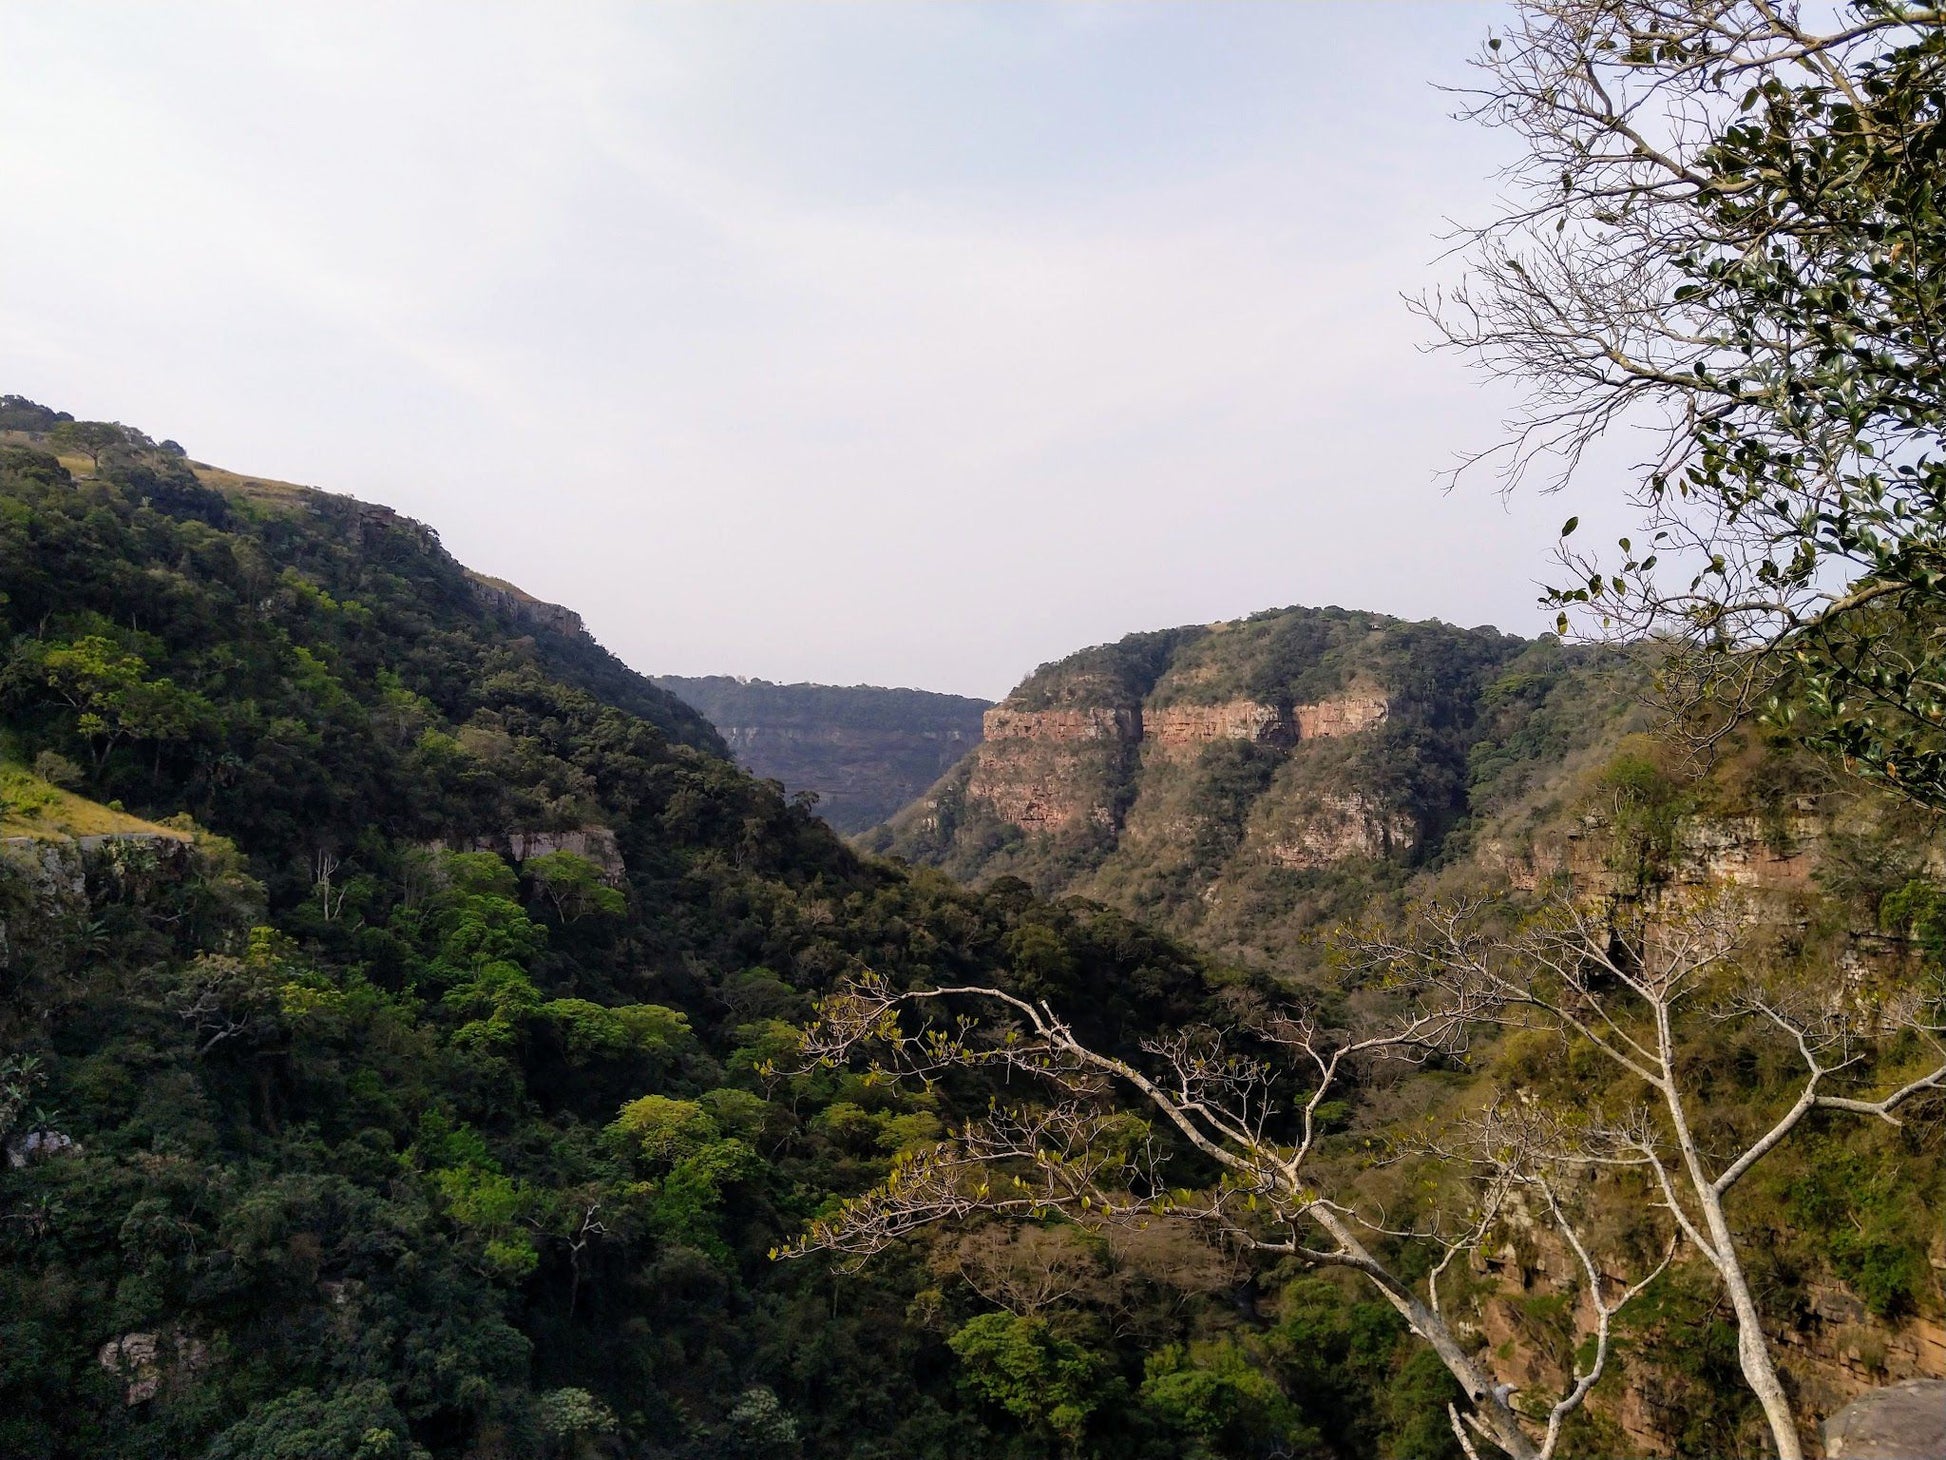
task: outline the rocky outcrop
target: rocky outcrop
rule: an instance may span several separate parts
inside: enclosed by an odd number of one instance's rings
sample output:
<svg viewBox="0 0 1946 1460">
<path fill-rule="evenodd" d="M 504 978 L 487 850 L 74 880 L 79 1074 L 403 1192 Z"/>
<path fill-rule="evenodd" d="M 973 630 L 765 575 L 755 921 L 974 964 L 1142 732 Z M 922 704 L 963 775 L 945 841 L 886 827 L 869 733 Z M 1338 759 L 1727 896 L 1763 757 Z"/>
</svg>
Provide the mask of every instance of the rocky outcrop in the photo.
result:
<svg viewBox="0 0 1946 1460">
<path fill-rule="evenodd" d="M 1752 816 L 1696 818 L 1684 824 L 1679 841 L 1679 861 L 1686 880 L 1779 890 L 1808 890 L 1828 828 L 1821 818 L 1800 813 L 1774 826 Z"/>
<path fill-rule="evenodd" d="M 1199 751 L 1203 745 L 1218 741 L 1237 740 L 1285 747 L 1295 742 L 1297 731 L 1291 710 L 1246 699 L 1211 705 L 1175 705 L 1147 711 L 1143 716 L 1144 740 L 1168 754 Z"/>
<path fill-rule="evenodd" d="M 69 1136 L 55 1130 L 40 1128 L 8 1136 L 4 1144 L 6 1163 L 10 1169 L 21 1169 L 38 1162 L 62 1157 L 82 1154 L 83 1148 Z"/>
<path fill-rule="evenodd" d="M 1193 937 L 1207 935 L 1228 957 L 1289 964 L 1289 946 L 1313 921 L 1336 917 L 1367 876 L 1360 871 L 1325 887 L 1315 871 L 1352 862 L 1419 862 L 1467 818 L 1474 744 L 1506 734 L 1525 698 L 1563 673 L 1559 648 L 1439 623 L 1410 624 L 1350 610 L 1292 608 L 1228 622 L 1133 635 L 1041 666 L 985 716 L 983 744 L 862 845 L 976 882 L 1015 876 L 1044 894 L 1088 896 Z M 1523 656 L 1528 666 L 1492 699 L 1487 692 Z M 1524 744 L 1490 764 L 1531 758 Z M 1374 878 L 1391 881 L 1398 870 L 1372 866 Z"/>
<path fill-rule="evenodd" d="M 1278 706 L 1248 699 L 1202 704 L 1095 706 L 1028 709 L 1007 702 L 985 712 L 984 737 L 968 785 L 967 796 L 1025 831 L 1052 831 L 1086 823 L 1105 826 L 1114 820 L 1098 798 L 1067 782 L 1098 768 L 1089 758 L 1060 752 L 1090 745 L 1142 746 L 1146 755 L 1172 761 L 1190 761 L 1209 745 L 1229 740 L 1287 750 L 1309 739 L 1328 739 L 1357 733 L 1385 721 L 1390 703 L 1383 691 L 1363 690 L 1310 704 Z M 1413 844 L 1410 821 L 1379 815 L 1346 801 L 1328 808 L 1316 826 L 1297 832 L 1276 859 L 1288 866 L 1315 866 L 1334 859 L 1333 847 L 1346 847 L 1340 855 L 1378 855 Z"/>
<path fill-rule="evenodd" d="M 514 860 L 520 862 L 557 852 L 566 852 L 583 857 L 599 866 L 610 881 L 619 882 L 625 874 L 625 867 L 615 832 L 606 826 L 592 825 L 563 831 L 516 831 L 508 834 Z"/>
<path fill-rule="evenodd" d="M 1777 1334 L 1780 1361 L 1804 1407 L 1814 1414 L 1832 1412 L 1852 1398 L 1890 1381 L 1946 1379 L 1946 1326 L 1936 1319 L 1915 1317 L 1893 1326 L 1875 1317 L 1856 1295 L 1833 1281 L 1814 1281 L 1808 1285 L 1806 1304 L 1790 1327 Z"/>
<path fill-rule="evenodd" d="M 156 880 L 169 880 L 186 874 L 195 853 L 191 836 L 167 830 L 81 835 L 15 836 L 0 838 L 0 856 L 26 871 L 44 895 L 72 898 L 84 897 L 91 874 L 132 884 Z"/>
<path fill-rule="evenodd" d="M 1140 742 L 1144 732 L 1143 711 L 1138 707 L 1025 710 L 1002 705 L 986 711 L 983 717 L 983 737 L 989 745 L 1018 741 L 1070 744 L 1100 741 Z"/>
<path fill-rule="evenodd" d="M 1242 741 L 1285 748 L 1306 740 L 1328 739 L 1357 733 L 1384 722 L 1389 712 L 1389 698 L 1381 691 L 1365 690 L 1332 697 L 1313 704 L 1273 705 L 1246 699 L 1203 705 L 1175 704 L 1141 711 L 1141 740 L 1167 754 L 1197 753 L 1204 745 L 1219 741 Z"/>
<path fill-rule="evenodd" d="M 1777 1360 L 1800 1413 L 1833 1415 L 1826 1426 L 1827 1454 L 1837 1460 L 1907 1460 L 1908 1455 L 1946 1460 L 1946 1450 L 1880 1450 L 1866 1447 L 1904 1431 L 1867 1416 L 1908 1414 L 1915 1396 L 1946 1395 L 1946 1329 L 1935 1319 L 1909 1317 L 1893 1323 L 1874 1316 L 1857 1296 L 1832 1281 L 1811 1283 L 1806 1306 L 1787 1328 L 1771 1330 Z M 1595 1314 L 1580 1279 L 1578 1261 L 1548 1222 L 1535 1220 L 1524 1201 L 1515 1200 L 1507 1211 L 1520 1240 L 1474 1250 L 1467 1260 L 1483 1288 L 1474 1315 L 1497 1379 L 1533 1394 L 1558 1392 L 1566 1381 L 1558 1350 L 1539 1342 L 1522 1314 L 1534 1302 L 1574 1293 L 1576 1330 L 1583 1335 L 1594 1330 Z M 1684 1405 L 1651 1367 L 1623 1365 L 1590 1403 L 1622 1427 L 1639 1455 L 1669 1455 Z M 1604 1273 L 1604 1283 L 1619 1292 L 1631 1278 L 1623 1273 Z M 1834 1424 L 1848 1446 L 1833 1444 Z M 1946 1424 L 1946 1399 L 1938 1419 Z"/>
<path fill-rule="evenodd" d="M 1386 808 L 1362 791 L 1353 790 L 1322 795 L 1310 810 L 1278 830 L 1263 844 L 1267 858 L 1281 866 L 1300 870 L 1324 867 L 1353 857 L 1382 858 L 1409 850 L 1415 845 L 1417 828 L 1409 816 Z"/>
<path fill-rule="evenodd" d="M 1306 741 L 1354 734 L 1382 723 L 1389 718 L 1390 699 L 1383 691 L 1366 689 L 1328 698 L 1313 704 L 1296 706 L 1293 712 L 1299 738 Z"/>
<path fill-rule="evenodd" d="M 609 882 L 619 885 L 625 877 L 626 868 L 615 832 L 609 827 L 593 824 L 562 830 L 540 830 L 512 829 L 491 835 L 435 840 L 424 845 L 428 851 L 490 851 L 518 863 L 556 852 L 566 852 L 583 857 L 599 866 Z"/>
<path fill-rule="evenodd" d="M 537 599 L 505 580 L 467 570 L 468 584 L 476 599 L 489 609 L 524 627 L 542 629 L 573 637 L 585 634 L 585 627 L 580 615 L 562 606 Z"/>
<path fill-rule="evenodd" d="M 191 1374 L 209 1364 L 208 1345 L 177 1328 L 166 1339 L 154 1332 L 130 1332 L 103 1343 L 97 1353 L 97 1364 L 125 1381 L 125 1405 L 131 1407 L 155 1398 L 166 1381 Z"/>
<path fill-rule="evenodd" d="M 1938 1460 L 1946 1455 L 1946 1380 L 1911 1380 L 1863 1394 L 1830 1418 L 1822 1427 L 1828 1460 Z"/>
<path fill-rule="evenodd" d="M 1825 817 L 1802 810 L 1780 822 L 1749 815 L 1700 815 L 1685 818 L 1677 829 L 1670 852 L 1670 877 L 1682 886 L 1731 886 L 1755 891 L 1802 892 L 1811 890 L 1831 828 Z M 1620 873 L 1612 863 L 1613 819 L 1599 812 L 1587 812 L 1568 825 L 1519 848 L 1489 839 L 1478 850 L 1481 862 L 1501 875 L 1517 890 L 1530 892 L 1554 878 L 1565 878 L 1592 892 L 1611 894 L 1621 891 Z"/>
<path fill-rule="evenodd" d="M 1143 716 L 1140 706 L 1024 709 L 1003 704 L 987 711 L 983 718 L 984 742 L 975 753 L 965 798 L 1024 831 L 1054 833 L 1085 827 L 1110 828 L 1116 819 L 1107 793 L 1122 752 L 1143 738 Z"/>
</svg>

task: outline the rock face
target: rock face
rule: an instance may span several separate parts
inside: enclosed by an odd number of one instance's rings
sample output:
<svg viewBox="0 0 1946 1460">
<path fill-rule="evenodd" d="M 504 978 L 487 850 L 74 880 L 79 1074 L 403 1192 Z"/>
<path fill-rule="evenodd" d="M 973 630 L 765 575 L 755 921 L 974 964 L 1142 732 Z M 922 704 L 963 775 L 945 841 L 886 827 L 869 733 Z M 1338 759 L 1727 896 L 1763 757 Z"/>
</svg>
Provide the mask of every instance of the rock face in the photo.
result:
<svg viewBox="0 0 1946 1460">
<path fill-rule="evenodd" d="M 1108 792 L 1114 772 L 1128 750 L 1142 741 L 1144 726 L 1140 706 L 1024 709 L 1005 703 L 984 713 L 984 743 L 971 756 L 966 797 L 1002 822 L 1024 831 L 1053 833 L 1088 827 L 1109 828 L 1116 817 Z"/>
<path fill-rule="evenodd" d="M 1306 740 L 1354 734 L 1381 724 L 1387 719 L 1390 706 L 1389 699 L 1383 692 L 1369 690 L 1344 694 L 1315 704 L 1297 706 L 1294 711 L 1299 737 Z"/>
<path fill-rule="evenodd" d="M 546 629 L 573 637 L 585 635 L 585 625 L 579 614 L 562 606 L 537 599 L 505 580 L 468 570 L 467 579 L 474 596 L 485 606 L 522 626 Z"/>
<path fill-rule="evenodd" d="M 1141 707 L 1034 710 L 1017 709 L 1004 704 L 986 711 L 983 717 L 984 739 L 1003 745 L 1016 741 L 1068 744 L 1107 741 L 1134 742 L 1144 738 Z"/>
<path fill-rule="evenodd" d="M 131 1407 L 155 1399 L 166 1381 L 193 1373 L 209 1364 L 208 1345 L 177 1328 L 166 1339 L 154 1332 L 130 1332 L 103 1343 L 97 1352 L 97 1363 L 126 1382 L 124 1403 Z"/>
<path fill-rule="evenodd" d="M 514 860 L 522 862 L 556 852 L 568 852 L 583 857 L 599 866 L 610 881 L 619 883 L 626 870 L 614 830 L 604 826 L 592 825 L 563 831 L 518 831 L 508 834 Z"/>
<path fill-rule="evenodd" d="M 1946 1380 L 1909 1380 L 1859 1396 L 1827 1421 L 1823 1428 L 1827 1455 L 1832 1460 L 1946 1460 Z"/>
<path fill-rule="evenodd" d="M 718 729 L 737 761 L 757 776 L 782 782 L 788 793 L 814 792 L 816 812 L 840 832 L 853 833 L 876 825 L 913 800 L 980 741 L 987 701 L 917 690 L 774 683 L 718 676 L 703 678 L 662 677 L 655 682 L 705 714 Z"/>
<path fill-rule="evenodd" d="M 1381 858 L 1412 850 L 1418 828 L 1405 814 L 1387 808 L 1361 791 L 1353 791 L 1321 795 L 1308 815 L 1292 819 L 1282 832 L 1264 843 L 1265 853 L 1280 866 L 1297 869 L 1319 869 L 1352 857 Z"/>
<path fill-rule="evenodd" d="M 1685 886 L 1718 885 L 1767 892 L 1808 892 L 1813 888 L 1834 827 L 1825 816 L 1805 809 L 1779 821 L 1748 815 L 1718 815 L 1688 819 L 1679 829 L 1670 850 L 1671 877 Z M 1566 829 L 1554 829 L 1517 849 L 1495 840 L 1483 841 L 1477 854 L 1481 863 L 1518 890 L 1531 892 L 1553 877 L 1570 877 L 1578 886 L 1610 894 L 1622 891 L 1615 869 L 1603 859 L 1613 827 L 1612 816 L 1590 811 Z"/>
<path fill-rule="evenodd" d="M 47 1129 L 36 1129 L 9 1136 L 4 1145 L 6 1164 L 11 1169 L 21 1169 L 37 1162 L 81 1153 L 82 1148 L 70 1137 L 60 1132 Z"/>
<path fill-rule="evenodd" d="M 511 829 L 493 836 L 462 838 L 451 841 L 436 840 L 425 845 L 429 851 L 491 851 L 517 862 L 557 852 L 566 852 L 583 857 L 599 866 L 609 882 L 619 885 L 625 874 L 625 865 L 615 832 L 607 826 L 586 825 L 563 830 Z"/>
<path fill-rule="evenodd" d="M 188 834 L 168 831 L 143 831 L 64 836 L 13 836 L 0 838 L 0 855 L 26 871 L 44 894 L 70 899 L 84 898 L 91 877 L 111 879 L 129 885 L 152 881 L 174 881 L 186 875 L 194 861 L 194 844 Z"/>
<path fill-rule="evenodd" d="M 1196 753 L 1202 746 L 1216 741 L 1237 740 L 1260 744 L 1288 746 L 1297 740 L 1297 726 L 1292 709 L 1248 700 L 1236 700 L 1214 705 L 1178 705 L 1152 711 L 1145 720 L 1145 738 L 1165 753 Z"/>
<path fill-rule="evenodd" d="M 1128 705 L 1026 710 L 1009 701 L 985 712 L 983 745 L 973 754 L 966 790 L 967 801 L 1024 832 L 1054 832 L 1079 826 L 1112 827 L 1117 819 L 1108 791 L 1116 752 L 1139 746 L 1147 758 L 1192 762 L 1209 746 L 1225 741 L 1287 750 L 1302 741 L 1354 734 L 1384 721 L 1389 702 L 1382 691 L 1368 690 L 1307 705 L 1273 705 L 1243 698 L 1210 704 Z M 1284 865 L 1318 865 L 1339 855 L 1382 855 L 1394 845 L 1410 847 L 1411 829 L 1359 801 L 1359 817 L 1401 829 L 1362 837 L 1338 834 L 1349 800 L 1324 814 L 1333 829 L 1292 830 L 1310 849 L 1303 857 L 1279 856 Z"/>
</svg>

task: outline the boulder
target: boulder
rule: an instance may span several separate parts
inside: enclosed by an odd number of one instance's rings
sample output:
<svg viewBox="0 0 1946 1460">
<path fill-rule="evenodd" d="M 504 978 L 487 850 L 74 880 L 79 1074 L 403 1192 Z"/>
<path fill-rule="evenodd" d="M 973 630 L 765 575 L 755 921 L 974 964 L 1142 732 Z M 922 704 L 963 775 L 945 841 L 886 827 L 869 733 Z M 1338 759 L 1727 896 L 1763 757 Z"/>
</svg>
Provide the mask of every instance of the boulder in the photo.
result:
<svg viewBox="0 0 1946 1460">
<path fill-rule="evenodd" d="M 1824 1437 L 1829 1460 L 1946 1460 L 1946 1379 L 1914 1379 L 1871 1391 L 1850 1402 L 1824 1423 Z"/>
<path fill-rule="evenodd" d="M 8 1137 L 4 1147 L 7 1166 L 13 1169 L 23 1168 L 35 1162 L 63 1155 L 79 1154 L 82 1148 L 70 1137 L 60 1132 L 46 1129 L 38 1129 Z"/>
</svg>

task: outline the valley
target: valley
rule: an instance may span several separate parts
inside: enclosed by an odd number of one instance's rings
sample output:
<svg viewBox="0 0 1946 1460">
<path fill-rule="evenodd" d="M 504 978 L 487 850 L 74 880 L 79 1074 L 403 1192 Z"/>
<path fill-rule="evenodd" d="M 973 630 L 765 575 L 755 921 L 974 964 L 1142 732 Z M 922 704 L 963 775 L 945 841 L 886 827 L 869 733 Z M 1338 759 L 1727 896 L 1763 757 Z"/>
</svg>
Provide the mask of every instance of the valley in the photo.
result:
<svg viewBox="0 0 1946 1460">
<path fill-rule="evenodd" d="M 787 794 L 814 793 L 817 813 L 843 835 L 877 826 L 912 800 L 979 742 L 987 701 L 920 690 L 777 683 L 726 676 L 681 677 L 664 675 L 653 681 L 709 718 L 740 765 L 760 778 L 781 781 Z"/>
<path fill-rule="evenodd" d="M 1359 1272 L 1296 1257 L 1252 1260 L 1240 1225 L 1099 1221 L 1108 1208 L 1048 1201 L 1031 1224 L 920 1224 L 860 1269 L 795 1246 L 916 1173 L 1020 1087 L 981 1062 L 915 1083 L 799 1053 L 863 973 L 899 990 L 986 986 L 1063 1010 L 1075 1035 L 1139 1063 L 1199 1031 L 1277 1032 L 1265 1012 L 1291 1001 L 1348 1030 L 1393 1006 L 1359 968 L 1356 938 L 1394 936 L 1443 901 L 1519 929 L 1571 904 L 1652 920 L 1729 890 L 1740 958 L 1765 979 L 1898 991 L 1934 976 L 1946 917 L 1936 830 L 1779 737 L 1746 729 L 1695 761 L 1658 731 L 1643 657 L 1328 607 L 1134 635 L 1040 667 L 998 705 L 905 691 L 644 677 L 599 646 L 575 613 L 457 564 L 428 529 L 379 506 L 203 466 L 127 427 L 91 461 L 50 450 L 60 417 L 13 398 L 0 451 L 0 569 L 9 638 L 1 841 L 0 1280 L 6 1353 L 0 1451 L 54 1455 L 555 1456 L 1264 1455 L 1298 1433 L 1319 1457 L 1451 1455 L 1451 1372 Z M 1946 1375 L 1933 1125 L 1825 1124 L 1766 1159 L 1736 1206 L 1801 1425 L 1891 1382 Z M 1560 1109 L 1625 1110 L 1631 1088 L 1486 1020 L 1421 1067 L 1363 1066 L 1318 1114 L 1317 1172 L 1348 1205 L 1441 1221 L 1473 1197 L 1467 1166 L 1414 1147 L 1419 1130 L 1463 1131 L 1509 1087 Z M 1718 1453 L 1757 1422 L 1707 1265 L 1686 1251 L 1621 1318 L 1629 1356 L 1575 1414 L 1573 1454 Z M 1449 1252 L 1454 1319 L 1499 1380 L 1546 1393 L 1570 1381 L 1589 1311 L 1573 1248 L 1526 1209 Z M 1787 1053 L 1749 1030 L 1711 1088 L 1713 1140 L 1744 1132 L 1791 1089 Z M 1583 1228 L 1621 1282 L 1660 1241 L 1654 1206 L 1600 1181 L 1574 1187 Z M 1184 1193 L 1229 1189 L 1192 1151 L 1170 1151 Z M 1374 1231 L 1381 1263 L 1422 1262 L 1413 1231 Z M 1167 1147 L 1135 1103 L 1102 1127 Z M 880 819 L 847 844 L 814 811 Z"/>
</svg>

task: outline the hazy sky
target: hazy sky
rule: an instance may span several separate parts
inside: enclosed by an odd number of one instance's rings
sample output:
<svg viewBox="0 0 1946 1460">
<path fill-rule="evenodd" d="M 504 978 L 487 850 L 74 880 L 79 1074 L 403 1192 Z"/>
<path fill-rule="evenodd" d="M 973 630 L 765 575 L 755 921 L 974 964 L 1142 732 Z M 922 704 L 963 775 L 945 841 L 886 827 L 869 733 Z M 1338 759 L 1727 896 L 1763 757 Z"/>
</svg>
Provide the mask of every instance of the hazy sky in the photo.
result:
<svg viewBox="0 0 1946 1460">
<path fill-rule="evenodd" d="M 1435 82 L 1460 80 L 1498 6 L 1209 4 L 107 6 L 11 3 L 0 15 L 0 389 L 179 439 L 196 458 L 385 502 L 434 525 L 461 560 L 580 610 L 599 639 L 641 670 L 909 684 L 997 696 L 1039 662 L 1128 631 L 1325 602 L 1537 632 L 1534 584 L 1567 503 L 1528 498 L 1504 508 L 1485 482 L 1445 496 L 1434 473 L 1494 434 L 1498 402 L 1456 360 L 1419 351 L 1423 329 L 1399 300 L 1435 277 L 1443 219 L 1487 212 L 1508 141 L 1451 120 Z"/>
</svg>

